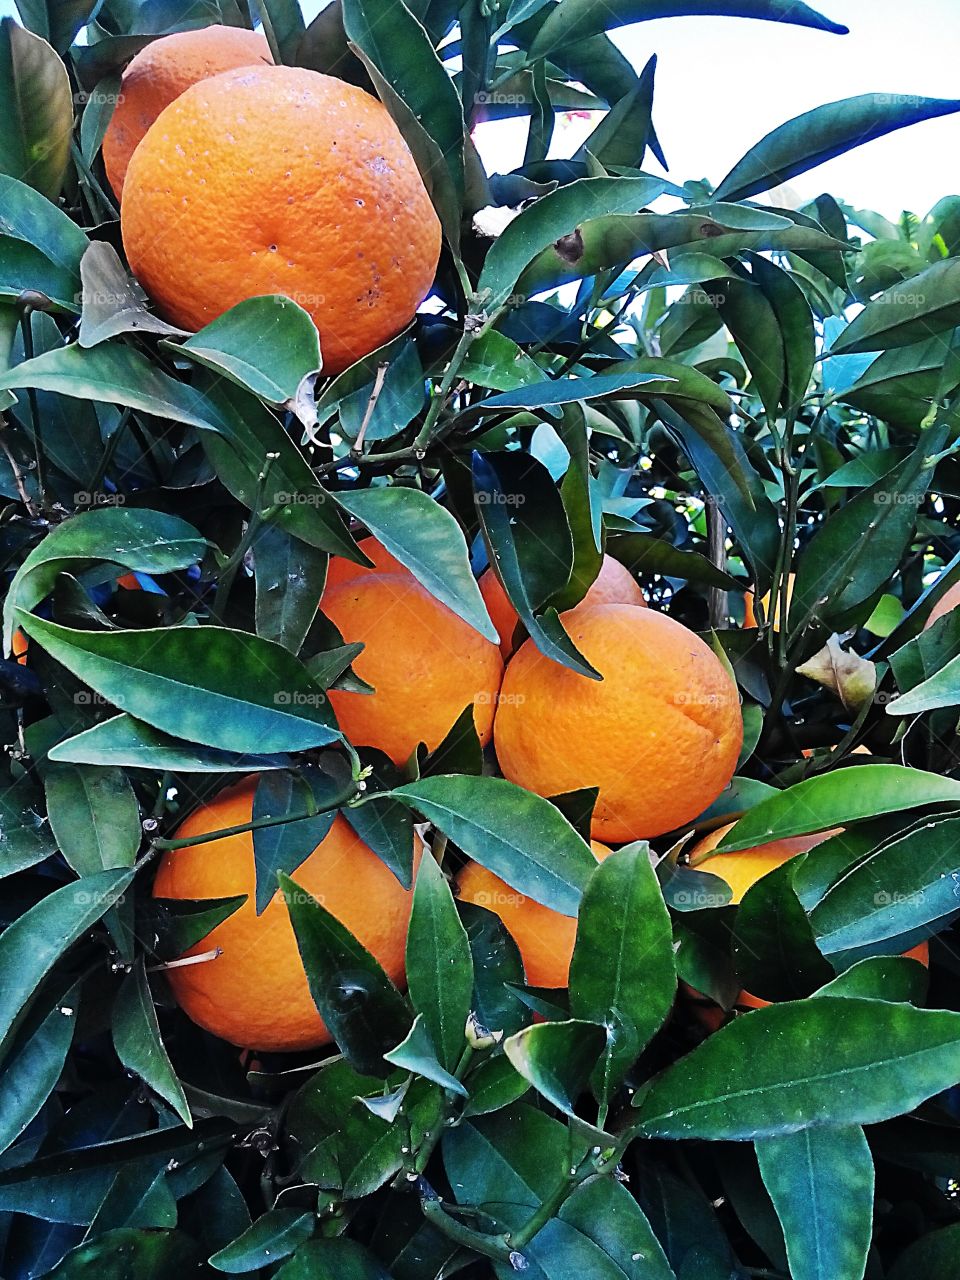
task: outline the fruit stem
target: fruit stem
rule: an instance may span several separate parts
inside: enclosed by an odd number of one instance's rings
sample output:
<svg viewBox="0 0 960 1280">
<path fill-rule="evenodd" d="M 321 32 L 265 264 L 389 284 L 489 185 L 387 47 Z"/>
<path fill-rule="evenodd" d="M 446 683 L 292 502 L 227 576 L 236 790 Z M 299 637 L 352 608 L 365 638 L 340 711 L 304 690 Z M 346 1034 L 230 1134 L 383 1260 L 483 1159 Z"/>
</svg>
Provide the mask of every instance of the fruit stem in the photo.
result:
<svg viewBox="0 0 960 1280">
<path fill-rule="evenodd" d="M 156 838 L 152 843 L 152 848 L 162 850 L 174 850 L 211 842 L 234 835 L 274 826 L 279 826 L 316 817 L 320 814 L 338 809 L 352 797 L 354 793 L 351 789 L 349 794 L 342 797 L 335 803 L 310 812 L 302 812 L 275 817 L 272 816 L 185 838 L 175 839 Z"/>
</svg>

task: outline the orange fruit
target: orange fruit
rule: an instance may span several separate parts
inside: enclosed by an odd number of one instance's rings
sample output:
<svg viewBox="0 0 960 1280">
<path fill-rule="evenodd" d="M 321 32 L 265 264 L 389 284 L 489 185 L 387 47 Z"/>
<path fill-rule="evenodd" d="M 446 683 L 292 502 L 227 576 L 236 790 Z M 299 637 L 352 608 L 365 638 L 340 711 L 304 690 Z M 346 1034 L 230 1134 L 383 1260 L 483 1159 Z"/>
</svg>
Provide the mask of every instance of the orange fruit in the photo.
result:
<svg viewBox="0 0 960 1280">
<path fill-rule="evenodd" d="M 396 764 L 403 764 L 421 741 L 431 750 L 438 746 L 464 709 L 472 703 L 476 728 L 483 745 L 489 741 L 504 666 L 497 647 L 428 593 L 410 573 L 362 575 L 324 592 L 322 609 L 348 643 L 361 642 L 366 646 L 353 663 L 355 673 L 375 688 L 373 696 L 331 689 L 328 694 L 342 730 L 354 745 L 374 747 L 386 753 Z"/>
<path fill-rule="evenodd" d="M 744 594 L 744 602 L 745 610 L 743 627 L 745 629 L 758 627 L 758 623 L 754 607 L 755 596 L 753 591 L 749 591 Z M 795 573 L 788 574 L 787 599 L 788 617 L 795 581 Z M 761 599 L 765 619 L 770 622 L 770 592 L 767 592 Z M 773 630 L 779 632 L 780 628 L 780 601 L 779 593 L 773 623 Z"/>
<path fill-rule="evenodd" d="M 729 823 L 708 834 L 695 844 L 689 854 L 689 862 L 695 869 L 716 875 L 728 884 L 733 892 L 731 905 L 739 904 L 747 892 L 758 880 L 794 857 L 809 850 L 843 830 L 839 828 L 774 841 L 743 850 L 726 853 L 710 854 L 735 824 Z M 716 1030 L 724 1020 L 724 1012 L 711 1001 L 688 985 L 683 984 L 687 996 L 695 1007 L 698 1020 L 711 1030 Z M 741 989 L 734 1008 L 741 1011 L 766 1007 L 770 1002 Z M 929 962 L 929 947 L 925 941 L 903 954 L 908 958 L 914 959 L 926 966 Z"/>
<path fill-rule="evenodd" d="M 117 197 L 121 197 L 127 168 L 132 154 L 162 110 L 198 81 L 232 69 L 261 63 L 272 64 L 273 60 L 265 35 L 242 28 L 213 25 L 202 29 L 173 33 L 151 42 L 132 59 L 123 74 L 117 104 L 103 139 L 102 149 L 105 168 L 110 185 Z"/>
<path fill-rule="evenodd" d="M 529 639 L 509 662 L 502 685 L 495 725 L 495 746 L 504 776 L 544 797 L 594 785 L 600 789 L 591 832 L 595 837 L 616 842 L 654 836 L 677 828 L 695 818 L 714 801 L 731 779 L 742 743 L 742 721 L 736 687 L 712 650 L 688 628 L 655 610 L 614 604 L 576 608 L 568 619 L 571 641 L 604 678 L 598 683 L 543 656 Z"/>
<path fill-rule="evenodd" d="M 366 536 L 358 541 L 359 547 L 374 564 L 372 569 L 336 555 L 330 556 L 324 592 L 345 583 L 377 573 L 398 574 L 410 574 L 409 570 L 403 565 L 373 536 Z"/>
<path fill-rule="evenodd" d="M 637 582 L 626 568 L 610 555 L 604 555 L 599 573 L 577 608 L 603 604 L 628 604 L 646 608 L 646 601 Z M 514 651 L 513 637 L 519 618 L 492 568 L 488 568 L 479 578 L 479 587 L 491 618 L 500 636 L 500 649 L 506 662 Z"/>
<path fill-rule="evenodd" d="M 950 612 L 960 604 L 960 581 L 951 586 L 935 604 L 924 626 L 924 630 L 930 629 L 936 621 Z"/>
<path fill-rule="evenodd" d="M 273 65 L 238 68 L 194 84 L 163 110 L 136 150 L 128 168 L 121 210 L 122 238 L 131 268 L 165 317 L 182 328 L 196 330 L 241 301 L 260 295 L 284 294 L 309 312 L 319 329 L 325 374 L 336 374 L 406 328 L 433 283 L 441 245 L 440 224 L 409 149 L 384 106 L 360 88 L 307 69 Z"/>
<path fill-rule="evenodd" d="M 530 986 L 550 988 L 567 987 L 578 921 L 553 910 L 516 891 L 492 872 L 478 863 L 470 861 L 466 864 L 457 877 L 456 884 L 459 898 L 493 911 L 501 920 L 520 950 L 527 982 Z M 601 843 L 592 840 L 591 847 L 599 863 L 613 852 Z"/>
<path fill-rule="evenodd" d="M 207 899 L 247 894 L 247 901 L 186 954 L 190 957 L 217 950 L 216 957 L 166 970 L 173 993 L 184 1012 L 203 1028 L 240 1047 L 274 1051 L 296 1051 L 328 1044 L 332 1039 L 312 999 L 285 901 L 278 890 L 260 916 L 255 915 L 255 866 L 252 834 L 248 831 L 163 853 L 153 887 L 153 896 L 165 899 Z M 320 902 L 373 954 L 394 982 L 403 983 L 405 943 L 412 896 L 378 857 L 360 840 L 342 816 L 337 816 L 327 836 L 292 876 L 298 886 Z M 251 821 L 257 778 L 253 775 L 224 790 L 188 817 L 176 832 L 177 838 L 194 836 Z"/>
</svg>

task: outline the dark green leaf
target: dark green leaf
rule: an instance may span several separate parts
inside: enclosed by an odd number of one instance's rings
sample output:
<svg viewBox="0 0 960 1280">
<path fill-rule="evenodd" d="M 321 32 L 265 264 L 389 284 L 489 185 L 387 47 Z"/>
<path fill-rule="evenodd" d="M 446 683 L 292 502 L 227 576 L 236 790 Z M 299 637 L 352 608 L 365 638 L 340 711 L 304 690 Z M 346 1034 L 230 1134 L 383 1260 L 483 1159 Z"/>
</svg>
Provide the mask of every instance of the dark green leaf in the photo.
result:
<svg viewBox="0 0 960 1280">
<path fill-rule="evenodd" d="M 913 123 L 960 111 L 960 103 L 948 100 L 920 98 L 894 94 L 864 94 L 825 105 L 796 117 L 768 134 L 737 163 L 715 191 L 715 198 L 722 200 L 740 200 L 775 187 L 851 149 Z"/>
<path fill-rule="evenodd" d="M 176 356 L 184 355 L 269 402 L 282 405 L 297 400 L 302 384 L 321 369 L 321 356 L 317 329 L 309 314 L 295 302 L 280 294 L 248 298 L 232 307 L 182 343 L 163 343 Z"/>
<path fill-rule="evenodd" d="M 210 1258 L 210 1265 L 227 1274 L 243 1274 L 277 1262 L 293 1253 L 301 1243 L 312 1235 L 315 1220 L 314 1214 L 277 1206 L 263 1214 L 240 1236 Z"/>
<path fill-rule="evenodd" d="M 54 746 L 48 756 L 51 762 L 122 768 L 143 768 L 152 770 L 191 773 L 223 773 L 286 768 L 290 761 L 283 755 L 262 756 L 254 753 L 226 752 L 185 743 L 125 714 L 120 714 Z"/>
<path fill-rule="evenodd" d="M 706 587 L 716 587 L 722 590 L 735 589 L 739 583 L 728 574 L 715 566 L 699 552 L 679 548 L 664 540 L 648 533 L 631 533 L 615 536 L 608 544 L 608 551 L 635 574 L 646 574 L 677 578 Z"/>
<path fill-rule="evenodd" d="M 599 863 L 587 884 L 581 903 L 569 982 L 571 1012 L 576 1018 L 604 1025 L 608 1037 L 593 1085 L 602 1104 L 606 1106 L 649 1040 L 667 1018 L 677 992 L 671 923 L 645 841 L 620 849 Z"/>
<path fill-rule="evenodd" d="M 960 260 L 948 259 L 935 264 L 919 274 L 893 286 L 867 305 L 840 334 L 831 348 L 831 355 L 878 351 L 907 346 L 929 338 L 931 334 L 951 330 L 960 323 Z"/>
<path fill-rule="evenodd" d="M 756 1149 L 763 1180 L 773 1201 L 784 1232 L 791 1276 L 796 1280 L 862 1280 L 871 1240 L 874 1190 L 874 1161 L 862 1129 L 856 1126 L 829 1128 L 810 1128 L 757 1142 Z"/>
<path fill-rule="evenodd" d="M 858 962 L 814 993 L 818 997 L 824 995 L 890 1000 L 897 1002 L 907 1001 L 919 1005 L 923 1004 L 927 987 L 927 969 L 916 960 L 900 956 L 874 956 Z"/>
<path fill-rule="evenodd" d="M 807 779 L 761 802 L 743 816 L 717 847 L 722 851 L 745 849 L 771 841 L 845 825 L 857 820 L 932 804 L 960 803 L 960 783 L 938 775 L 896 765 L 873 764 L 837 770 Z"/>
<path fill-rule="evenodd" d="M 361 1245 L 348 1238 L 310 1241 L 300 1246 L 293 1258 L 276 1273 L 276 1280 L 392 1280 L 376 1258 Z"/>
<path fill-rule="evenodd" d="M 490 777 L 437 776 L 399 787 L 392 794 L 423 814 L 468 855 L 492 871 L 517 890 L 563 914 L 576 915 L 581 893 L 597 864 L 591 850 L 551 803 L 503 779 Z"/>
<path fill-rule="evenodd" d="M 918 1276 L 935 1276 L 939 1280 L 958 1280 L 960 1276 L 960 1224 L 956 1223 L 927 1233 L 900 1253 L 888 1274 L 888 1280 L 913 1280 Z"/>
<path fill-rule="evenodd" d="M 295 654 L 299 652 L 317 612 L 327 572 L 327 555 L 274 526 L 264 526 L 258 533 L 253 546 L 256 593 L 256 629 L 258 635 L 281 644 Z"/>
<path fill-rule="evenodd" d="M 85 250 L 80 265 L 82 288 L 82 312 L 78 341 L 81 347 L 88 348 L 124 332 L 149 333 L 168 335 L 182 332 L 147 310 L 147 295 L 125 268 L 115 249 L 107 241 L 94 241 Z"/>
<path fill-rule="evenodd" d="M 315 817 L 263 827 L 252 831 L 256 874 L 256 913 L 261 915 L 276 893 L 278 871 L 291 876 L 328 835 L 336 816 L 336 809 L 327 807 L 340 799 L 341 788 L 327 775 L 309 767 L 300 772 L 283 771 L 264 774 L 258 781 L 254 795 L 252 817 L 254 821 L 322 810 Z"/>
<path fill-rule="evenodd" d="M 456 1077 L 444 1069 L 438 1058 L 436 1049 L 422 1013 L 418 1013 L 405 1039 L 393 1049 L 382 1056 L 388 1063 L 414 1073 L 456 1094 L 466 1097 L 467 1090 Z"/>
<path fill-rule="evenodd" d="M 392 487 L 362 490 L 349 495 L 339 493 L 337 501 L 369 529 L 398 560 L 408 568 L 427 590 L 487 639 L 496 642 L 498 637 L 471 571 L 465 539 L 455 519 L 424 492 L 407 488 Z"/>
<path fill-rule="evenodd" d="M 450 1072 L 455 1070 L 465 1047 L 465 1028 L 471 1005 L 473 986 L 473 963 L 466 932 L 459 918 L 448 882 L 433 857 L 427 854 L 421 860 L 415 888 L 406 944 L 406 970 L 409 994 L 415 1010 L 421 1015 L 435 1047 L 438 1060 Z"/>
<path fill-rule="evenodd" d="M 458 911 L 466 929 L 473 957 L 474 983 L 472 1010 L 479 1023 L 488 1029 L 509 1035 L 528 1021 L 523 1007 L 507 984 L 522 984 L 524 978 L 522 960 L 516 943 L 496 913 L 468 902 L 458 902 Z"/>
<path fill-rule="evenodd" d="M 62 954 L 117 902 L 133 878 L 131 870 L 112 870 L 100 872 L 56 889 L 10 924 L 0 936 L 0 1041 L 4 1040 L 37 987 Z"/>
<path fill-rule="evenodd" d="M 463 1116 L 482 1115 L 497 1112 L 519 1100 L 530 1088 L 529 1082 L 520 1075 L 506 1056 L 501 1053 L 482 1061 L 478 1067 L 471 1072 L 467 1080 L 469 1099 L 464 1109 Z"/>
<path fill-rule="evenodd" d="M 142 837 L 138 803 L 132 787 L 121 770 L 114 768 L 64 765 L 50 770 L 46 780 L 46 797 L 49 822 L 64 858 L 78 875 L 92 874 L 96 871 L 133 866 Z"/>
<path fill-rule="evenodd" d="M 405 888 L 409 889 L 413 882 L 413 858 L 415 845 L 412 814 L 406 806 L 386 795 L 369 795 L 362 804 L 345 806 L 342 814 L 357 834 L 390 869 Z"/>
<path fill-rule="evenodd" d="M 171 1230 L 145 1230 L 130 1227 L 112 1230 L 76 1247 L 48 1274 L 52 1280 L 85 1280 L 94 1273 L 101 1280 L 126 1280 L 134 1274 L 138 1280 L 169 1280 L 169 1276 L 186 1275 L 200 1267 L 202 1260 L 196 1242 L 182 1232 Z"/>
<path fill-rule="evenodd" d="M 42 814 L 41 798 L 30 777 L 26 776 L 10 783 L 5 780 L 0 790 L 0 876 L 6 876 L 41 862 L 57 850 L 57 842 Z"/>
<path fill-rule="evenodd" d="M 7 1061 L 0 1072 L 0 1152 L 6 1151 L 20 1136 L 44 1105 L 60 1077 L 77 1026 L 80 991 L 79 987 L 63 994 L 61 990 L 50 1004 L 38 1004 L 23 1024 Z"/>
<path fill-rule="evenodd" d="M 288 877 L 280 873 L 280 886 L 288 908 L 313 999 L 325 1023 L 343 1053 L 359 1072 L 381 1076 L 387 1075 L 382 1055 L 401 1041 L 412 1024 L 405 1002 L 375 959 L 338 920 Z"/>
<path fill-rule="evenodd" d="M 605 1028 L 595 1023 L 578 1020 L 539 1023 L 523 1029 L 504 1041 L 504 1052 L 516 1070 L 548 1100 L 568 1115 L 575 1115 L 575 1105 L 606 1047 L 608 1034 Z"/>
<path fill-rule="evenodd" d="M 734 1020 L 664 1072 L 644 1095 L 638 1096 L 640 1132 L 650 1137 L 742 1140 L 777 1136 L 813 1125 L 845 1125 L 875 1123 L 908 1112 L 924 1100 L 953 1085 L 960 1074 L 960 1014 L 915 1009 L 912 1005 L 827 996 L 815 999 L 771 1005 Z"/>
<path fill-rule="evenodd" d="M 260 15 L 274 60 L 277 64 L 296 65 L 298 50 L 306 29 L 301 7 L 297 0 L 254 0 L 253 8 Z"/>
<path fill-rule="evenodd" d="M 254 745 L 267 752 L 301 750 L 334 742 L 339 738 L 326 697 L 296 658 L 279 645 L 245 633 L 212 627 L 186 627 L 106 632 L 79 631 L 59 626 L 19 610 L 18 619 L 25 632 L 68 669 L 106 698 L 157 728 L 222 750 L 243 752 Z"/>
<path fill-rule="evenodd" d="M 152 996 L 142 958 L 125 979 L 114 1004 L 112 1027 L 113 1042 L 121 1062 L 170 1104 L 187 1126 L 192 1127 L 193 1121 L 187 1100 L 162 1041 Z"/>
<path fill-rule="evenodd" d="M 11 17 L 5 17 L 0 24 L 0 112 L 7 123 L 0 140 L 0 171 L 26 183 L 54 201 L 59 194 L 67 168 L 73 123 L 73 102 L 71 85 L 63 62 L 46 41 L 17 25 Z"/>
<path fill-rule="evenodd" d="M 790 861 L 765 875 L 748 890 L 738 908 L 734 931 L 733 950 L 743 987 L 753 995 L 765 1000 L 776 1001 L 806 996 L 832 976 L 831 966 L 823 959 L 814 937 L 814 931 L 793 888 L 792 877 L 794 866 Z"/>
</svg>

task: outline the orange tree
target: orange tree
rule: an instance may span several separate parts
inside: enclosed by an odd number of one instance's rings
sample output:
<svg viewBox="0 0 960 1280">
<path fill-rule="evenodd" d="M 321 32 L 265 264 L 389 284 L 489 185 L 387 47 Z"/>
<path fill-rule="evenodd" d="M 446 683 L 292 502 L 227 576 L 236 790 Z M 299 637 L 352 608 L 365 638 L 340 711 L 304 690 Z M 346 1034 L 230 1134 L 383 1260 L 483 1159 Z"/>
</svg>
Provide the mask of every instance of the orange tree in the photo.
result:
<svg viewBox="0 0 960 1280">
<path fill-rule="evenodd" d="M 791 2 L 336 0 L 307 27 L 295 2 L 122 0 L 26 1 L 0 27 L 0 534 L 5 582 L 0 819 L 0 1275 L 164 1278 L 217 1273 L 326 1278 L 791 1276 L 799 1280 L 951 1274 L 956 1265 L 960 1000 L 957 995 L 960 647 L 959 443 L 960 200 L 893 224 L 825 194 L 803 208 L 762 194 L 854 146 L 960 105 L 883 93 L 836 102 L 774 128 L 717 184 L 652 176 L 644 157 L 664 160 L 652 120 L 655 60 L 636 74 L 604 29 L 648 18 L 716 13 L 844 32 L 805 4 Z M 485 173 L 473 127 L 512 116 L 529 126 L 521 167 Z M 609 109 L 573 156 L 550 156 L 556 111 Z"/>
</svg>

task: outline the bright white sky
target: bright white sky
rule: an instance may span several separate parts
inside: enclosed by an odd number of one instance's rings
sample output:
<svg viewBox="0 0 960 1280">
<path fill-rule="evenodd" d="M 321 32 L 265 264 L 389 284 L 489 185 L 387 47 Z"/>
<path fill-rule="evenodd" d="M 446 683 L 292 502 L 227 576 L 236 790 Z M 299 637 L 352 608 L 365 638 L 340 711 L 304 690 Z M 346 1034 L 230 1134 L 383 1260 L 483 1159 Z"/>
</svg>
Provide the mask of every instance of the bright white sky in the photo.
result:
<svg viewBox="0 0 960 1280">
<path fill-rule="evenodd" d="M 615 31 L 612 37 L 639 69 L 653 51 L 660 55 L 654 119 L 676 182 L 705 177 L 716 183 L 761 136 L 784 121 L 825 102 L 866 92 L 960 98 L 960 0 L 810 0 L 813 6 L 852 30 L 844 37 L 777 24 L 738 19 L 694 17 L 656 20 Z M 923 214 L 943 195 L 960 193 L 960 119 L 959 115 L 916 125 L 868 145 L 792 181 L 791 185 L 804 201 L 826 190 L 856 206 L 873 208 L 895 219 L 904 208 Z M 524 131 L 515 124 L 485 126 L 478 140 L 489 167 L 505 172 L 523 159 Z M 570 154 L 591 125 L 576 119 L 558 130 L 554 154 Z M 308 19 L 325 6 L 326 0 L 301 0 Z M 0 15 L 14 11 L 13 0 L 0 0 Z"/>
</svg>

